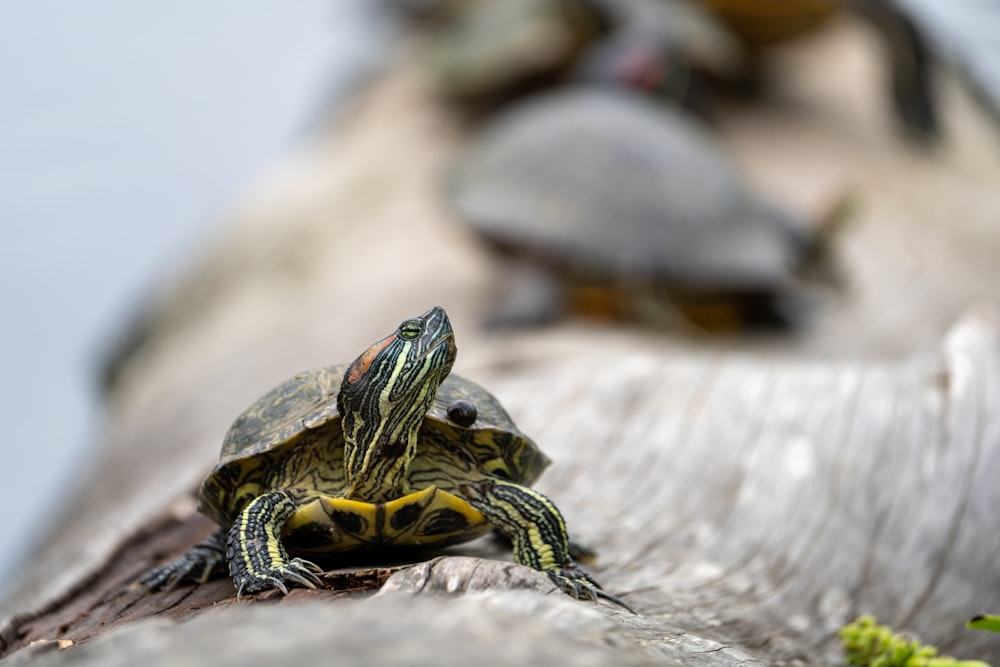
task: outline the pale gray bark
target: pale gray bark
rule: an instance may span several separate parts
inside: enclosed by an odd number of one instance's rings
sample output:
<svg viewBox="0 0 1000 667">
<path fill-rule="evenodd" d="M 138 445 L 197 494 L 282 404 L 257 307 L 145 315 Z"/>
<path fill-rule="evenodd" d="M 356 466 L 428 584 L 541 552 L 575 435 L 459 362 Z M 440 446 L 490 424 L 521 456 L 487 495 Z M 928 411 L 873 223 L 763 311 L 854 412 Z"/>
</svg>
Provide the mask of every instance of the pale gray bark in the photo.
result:
<svg viewBox="0 0 1000 667">
<path fill-rule="evenodd" d="M 774 127 L 806 144 L 759 132 L 761 119 L 730 121 L 723 134 L 746 158 L 755 177 L 804 200 L 822 198 L 831 173 L 860 173 L 870 205 L 845 243 L 853 291 L 830 303 L 801 338 L 745 342 L 737 353 L 711 341 L 575 323 L 503 336 L 483 334 L 477 323 L 489 310 L 490 261 L 468 232 L 440 208 L 437 177 L 460 132 L 412 76 L 394 74 L 369 89 L 332 139 L 286 167 L 273 191 L 256 195 L 201 265 L 153 307 L 144 339 L 116 378 L 100 446 L 49 538 L 20 574 L 19 584 L 0 610 L 4 651 L 34 640 L 73 640 L 70 649 L 43 642 L 4 660 L 42 664 L 267 664 L 318 660 L 381 664 L 635 664 L 836 663 L 835 628 L 864 611 L 963 657 L 1000 661 L 1000 641 L 961 628 L 967 616 L 1000 609 L 1000 536 L 995 508 L 1000 507 L 1000 323 L 988 308 L 970 312 L 943 334 L 972 300 L 996 301 L 999 195 L 995 139 L 960 97 L 955 98 L 956 136 L 937 162 L 922 162 L 884 140 L 866 112 L 830 101 L 836 131 L 824 135 L 808 120 L 779 118 Z M 210 467 L 230 419 L 269 387 L 300 369 L 348 360 L 404 319 L 436 303 L 447 306 L 457 330 L 460 372 L 494 390 L 516 421 L 555 461 L 538 486 L 563 509 L 574 535 L 600 552 L 594 575 L 640 613 L 571 601 L 536 573 L 499 560 L 497 547 L 479 542 L 416 568 L 329 575 L 329 590 L 235 602 L 226 583 L 139 599 L 126 586 L 147 567 L 184 550 L 212 528 L 196 518 L 190 494 Z M 852 143 L 836 135 L 854 120 L 862 128 Z M 331 591 L 375 589 L 389 578 L 378 596 Z"/>
<path fill-rule="evenodd" d="M 577 536 L 599 549 L 598 579 L 637 610 L 637 617 L 612 606 L 575 602 L 557 592 L 544 576 L 510 563 L 464 556 L 437 560 L 395 573 L 373 599 L 340 598 L 318 605 L 302 590 L 282 604 L 196 614 L 177 626 L 159 621 L 125 628 L 85 646 L 37 658 L 42 665 L 71 659 L 107 665 L 110 654 L 151 661 L 167 646 L 176 659 L 225 645 L 223 664 L 267 664 L 271 651 L 302 657 L 338 651 L 366 664 L 435 664 L 496 658 L 504 665 L 534 654 L 537 665 L 615 658 L 621 665 L 660 661 L 713 664 L 837 661 L 836 629 L 860 613 L 874 613 L 884 622 L 908 629 L 954 653 L 996 660 L 1000 644 L 989 635 L 961 632 L 965 618 L 996 605 L 1000 579 L 995 562 L 1000 543 L 994 510 L 1000 503 L 1000 421 L 993 408 L 1000 397 L 1000 320 L 985 314 L 971 314 L 948 334 L 939 354 L 904 363 L 809 364 L 762 361 L 754 358 L 684 359 L 626 346 L 612 336 L 527 367 L 494 373 L 492 385 L 557 462 L 539 486 L 560 504 Z M 277 645 L 261 651 L 262 634 Z"/>
</svg>

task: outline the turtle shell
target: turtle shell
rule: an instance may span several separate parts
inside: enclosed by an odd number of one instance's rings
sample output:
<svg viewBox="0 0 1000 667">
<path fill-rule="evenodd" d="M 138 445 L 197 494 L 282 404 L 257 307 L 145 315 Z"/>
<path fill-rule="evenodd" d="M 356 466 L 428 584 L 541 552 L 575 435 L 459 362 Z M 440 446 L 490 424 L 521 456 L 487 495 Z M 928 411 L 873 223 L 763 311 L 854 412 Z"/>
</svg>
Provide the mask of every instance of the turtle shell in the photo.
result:
<svg viewBox="0 0 1000 667">
<path fill-rule="evenodd" d="M 607 29 L 603 15 L 588 3 L 577 0 L 507 0 L 503 2 L 466 2 L 454 7 L 449 20 L 431 29 L 423 46 L 423 57 L 440 90 L 449 98 L 462 102 L 491 102 L 539 85 L 555 77 L 575 60 L 588 44 Z"/>
<path fill-rule="evenodd" d="M 343 440 L 336 400 L 347 363 L 303 372 L 283 382 L 261 397 L 235 420 L 224 439 L 220 460 L 202 485 L 200 496 L 201 511 L 221 524 L 227 526 L 251 499 L 272 490 L 286 488 L 337 497 L 344 487 Z M 494 396 L 477 384 L 454 374 L 444 379 L 419 431 L 418 456 L 433 458 L 445 448 L 458 451 L 485 471 L 524 484 L 532 484 L 550 462 L 533 441 L 520 431 Z"/>
<path fill-rule="evenodd" d="M 683 112 L 623 91 L 584 88 L 547 95 L 517 106 L 488 125 L 458 160 L 449 179 L 447 197 L 460 216 L 486 238 L 501 248 L 583 277 L 663 284 L 710 292 L 779 291 L 789 284 L 792 269 L 808 244 L 798 229 L 805 229 L 757 199 L 743 185 L 727 154 L 700 124 Z"/>
<path fill-rule="evenodd" d="M 785 41 L 819 27 L 845 6 L 843 0 L 699 0 L 699 4 L 716 13 L 749 47 L 758 48 Z"/>
</svg>

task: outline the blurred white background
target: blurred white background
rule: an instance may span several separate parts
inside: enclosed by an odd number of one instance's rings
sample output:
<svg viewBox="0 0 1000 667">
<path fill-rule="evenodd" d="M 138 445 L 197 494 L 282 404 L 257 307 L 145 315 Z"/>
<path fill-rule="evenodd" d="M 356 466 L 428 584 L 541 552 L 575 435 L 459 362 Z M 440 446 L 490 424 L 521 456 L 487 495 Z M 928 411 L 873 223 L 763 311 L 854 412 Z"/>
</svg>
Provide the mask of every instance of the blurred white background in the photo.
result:
<svg viewBox="0 0 1000 667">
<path fill-rule="evenodd" d="M 0 286 L 2 346 L 0 498 L 5 530 L 0 546 L 0 595 L 17 579 L 16 564 L 27 556 L 52 512 L 71 495 L 62 493 L 93 446 L 100 415 L 95 382 L 100 355 L 145 295 L 183 263 L 186 253 L 211 233 L 214 220 L 240 187 L 291 147 L 323 109 L 376 54 L 380 38 L 364 0 L 218 1 L 133 2 L 104 0 L 81 3 L 36 0 L 0 4 Z"/>
</svg>

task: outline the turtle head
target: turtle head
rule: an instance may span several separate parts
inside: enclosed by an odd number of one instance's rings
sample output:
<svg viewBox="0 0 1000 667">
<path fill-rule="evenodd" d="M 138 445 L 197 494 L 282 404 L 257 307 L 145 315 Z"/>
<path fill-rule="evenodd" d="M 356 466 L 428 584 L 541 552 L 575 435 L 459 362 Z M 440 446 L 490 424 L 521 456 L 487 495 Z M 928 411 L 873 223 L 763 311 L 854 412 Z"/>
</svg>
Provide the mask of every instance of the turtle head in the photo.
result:
<svg viewBox="0 0 1000 667">
<path fill-rule="evenodd" d="M 347 496 L 366 501 L 386 500 L 406 492 L 405 477 L 416 450 L 417 433 L 424 416 L 430 407 L 441 383 L 449 373 L 456 357 L 454 335 L 448 316 L 442 308 L 436 307 L 421 316 L 403 321 L 392 334 L 375 343 L 359 356 L 346 370 L 338 397 L 338 409 L 341 414 L 345 441 L 345 469 L 347 480 Z"/>
</svg>

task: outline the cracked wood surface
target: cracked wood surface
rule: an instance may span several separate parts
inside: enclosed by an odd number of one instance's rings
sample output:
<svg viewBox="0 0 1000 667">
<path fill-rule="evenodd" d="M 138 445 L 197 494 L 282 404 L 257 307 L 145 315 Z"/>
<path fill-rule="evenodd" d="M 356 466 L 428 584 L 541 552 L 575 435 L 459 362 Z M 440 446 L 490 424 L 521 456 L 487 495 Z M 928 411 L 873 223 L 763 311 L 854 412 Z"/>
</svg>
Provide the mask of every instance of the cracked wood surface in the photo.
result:
<svg viewBox="0 0 1000 667">
<path fill-rule="evenodd" d="M 948 652 L 998 661 L 1000 645 L 993 637 L 961 630 L 965 618 L 996 605 L 1000 583 L 995 561 L 1000 542 L 994 519 L 1000 493 L 1000 422 L 993 408 L 1000 400 L 1000 320 L 975 312 L 953 328 L 936 354 L 901 363 L 815 363 L 767 361 L 752 357 L 680 358 L 634 347 L 626 338 L 579 339 L 572 349 L 554 332 L 531 344 L 544 360 L 493 369 L 490 385 L 557 462 L 538 485 L 560 504 L 577 536 L 600 549 L 596 576 L 640 613 L 635 617 L 610 607 L 563 600 L 543 576 L 512 564 L 466 557 L 432 561 L 390 576 L 376 603 L 356 600 L 362 590 L 376 588 L 391 573 L 333 574 L 327 580 L 330 591 L 298 591 L 281 602 L 289 606 L 322 598 L 345 607 L 337 627 L 365 634 L 357 609 L 406 617 L 416 610 L 446 624 L 459 610 L 485 617 L 508 614 L 505 600 L 483 592 L 524 588 L 550 593 L 535 604 L 546 613 L 606 617 L 602 640 L 636 649 L 634 665 L 654 656 L 689 663 L 694 644 L 727 648 L 712 664 L 749 660 L 765 662 L 836 662 L 835 629 L 860 613 L 875 613 L 882 621 L 912 630 Z M 141 536 L 124 547 L 87 600 L 77 596 L 34 619 L 23 619 L 4 635 L 10 648 L 39 639 L 86 640 L 105 628 L 150 616 L 189 621 L 168 634 L 202 627 L 199 612 L 210 606 L 262 606 L 281 600 L 276 594 L 235 602 L 229 582 L 144 597 L 124 587 L 156 558 L 179 551 L 212 528 L 194 513 L 185 520 L 152 527 L 159 546 Z M 472 601 L 456 602 L 440 594 L 478 590 Z M 593 647 L 582 639 L 576 649 L 588 653 Z M 411 595 L 430 599 L 411 608 Z"/>
<path fill-rule="evenodd" d="M 272 186 L 233 214 L 234 226 L 187 277 L 158 300 L 143 343 L 125 365 L 109 398 L 107 428 L 68 512 L 21 574 L 18 587 L 0 610 L 4 661 L 98 664 L 258 664 L 341 655 L 369 664 L 469 664 L 644 664 L 831 663 L 838 660 L 832 632 L 857 613 L 870 612 L 951 652 L 1000 664 L 998 639 L 962 629 L 967 616 L 1000 607 L 998 504 L 999 323 L 988 309 L 973 312 L 942 334 L 972 299 L 996 299 L 999 193 L 982 185 L 1000 173 L 995 135 L 981 135 L 974 113 L 957 99 L 958 135 L 936 161 L 915 158 L 836 100 L 823 101 L 834 132 L 818 136 L 815 117 L 787 109 L 769 126 L 753 113 L 722 128 L 753 176 L 795 199 L 829 191 L 829 174 L 852 170 L 851 151 L 860 151 L 869 206 L 844 245 L 853 289 L 797 338 L 750 341 L 737 353 L 717 342 L 577 322 L 542 331 L 487 336 L 476 325 L 489 304 L 490 258 L 438 204 L 436 177 L 462 131 L 410 76 L 389 75 L 367 89 L 333 134 L 272 176 Z M 636 616 L 558 596 L 544 578 L 500 560 L 447 558 L 397 572 L 398 562 L 331 573 L 323 590 L 235 601 L 228 582 L 141 598 L 126 585 L 150 565 L 180 553 L 213 528 L 194 513 L 190 494 L 214 461 L 231 418 L 270 386 L 301 369 L 348 359 L 401 320 L 437 302 L 449 308 L 460 350 L 456 371 L 494 390 L 518 423 L 555 461 L 538 486 L 561 506 L 576 536 L 600 551 L 594 575 L 640 613 Z M 478 542 L 449 553 L 509 559 L 495 544 Z M 863 129 L 850 141 L 843 138 L 854 121 Z"/>
</svg>

